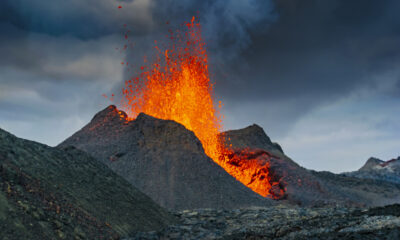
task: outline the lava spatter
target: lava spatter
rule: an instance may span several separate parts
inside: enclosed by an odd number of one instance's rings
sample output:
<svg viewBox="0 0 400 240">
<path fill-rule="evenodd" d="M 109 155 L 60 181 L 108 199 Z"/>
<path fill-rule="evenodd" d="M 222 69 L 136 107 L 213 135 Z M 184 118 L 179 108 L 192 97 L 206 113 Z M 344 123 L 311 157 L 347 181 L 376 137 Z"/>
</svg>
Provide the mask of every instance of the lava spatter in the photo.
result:
<svg viewBox="0 0 400 240">
<path fill-rule="evenodd" d="M 201 36 L 201 24 L 193 17 L 190 22 L 183 24 L 181 29 L 174 31 L 170 30 L 166 47 L 155 46 L 156 55 L 153 62 L 145 61 L 145 65 L 140 67 L 142 73 L 124 82 L 125 86 L 122 91 L 123 96 L 122 109 L 126 111 L 130 120 L 134 120 L 140 111 L 157 118 L 176 121 L 195 133 L 197 137 L 202 143 L 205 153 L 230 174 L 245 185 L 264 197 L 277 198 L 271 192 L 272 187 L 278 184 L 273 182 L 269 171 L 268 158 L 262 161 L 249 157 L 253 154 L 245 149 L 239 154 L 233 155 L 231 151 L 227 149 L 219 136 L 222 131 L 222 116 L 219 111 L 221 104 L 217 108 L 213 96 L 213 84 L 210 80 L 206 45 Z"/>
</svg>

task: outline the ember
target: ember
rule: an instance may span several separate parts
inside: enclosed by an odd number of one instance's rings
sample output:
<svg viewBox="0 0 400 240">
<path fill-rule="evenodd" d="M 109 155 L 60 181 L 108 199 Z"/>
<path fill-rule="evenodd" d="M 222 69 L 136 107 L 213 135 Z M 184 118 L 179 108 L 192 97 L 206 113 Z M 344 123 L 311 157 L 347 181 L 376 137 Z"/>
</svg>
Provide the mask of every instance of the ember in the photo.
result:
<svg viewBox="0 0 400 240">
<path fill-rule="evenodd" d="M 234 157 L 221 141 L 219 135 L 222 130 L 222 116 L 219 111 L 221 103 L 216 108 L 213 97 L 213 85 L 210 81 L 208 67 L 208 58 L 204 42 L 201 36 L 201 24 L 193 17 L 190 22 L 184 24 L 183 29 L 175 31 L 170 30 L 168 38 L 170 42 L 165 50 L 155 45 L 156 53 L 155 62 L 142 66 L 140 75 L 127 80 L 122 92 L 124 97 L 122 101 L 122 108 L 128 113 L 129 120 L 133 120 L 140 112 L 162 119 L 174 120 L 194 132 L 202 144 L 206 154 L 222 167 L 231 175 L 254 191 L 265 197 L 277 197 L 270 193 L 272 187 L 279 183 L 272 183 L 269 171 L 268 159 L 260 160 L 249 158 L 250 154 L 242 153 Z"/>
</svg>

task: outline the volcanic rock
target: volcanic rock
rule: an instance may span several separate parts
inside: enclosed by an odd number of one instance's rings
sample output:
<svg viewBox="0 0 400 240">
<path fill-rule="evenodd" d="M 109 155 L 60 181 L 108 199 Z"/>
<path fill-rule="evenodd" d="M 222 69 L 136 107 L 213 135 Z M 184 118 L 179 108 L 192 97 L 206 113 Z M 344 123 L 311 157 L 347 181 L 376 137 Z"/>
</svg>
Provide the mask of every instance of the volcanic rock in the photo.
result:
<svg viewBox="0 0 400 240">
<path fill-rule="evenodd" d="M 227 210 L 201 209 L 180 211 L 175 214 L 179 218 L 181 223 L 176 225 L 170 226 L 160 231 L 154 232 L 140 232 L 124 240 L 145 239 L 266 239 L 302 239 L 306 240 L 311 239 L 358 239 L 362 240 L 369 239 L 400 239 L 400 205 L 392 205 L 384 207 L 365 209 L 337 207 L 311 208 L 290 207 L 290 206 L 279 205 L 275 207 L 259 208 L 251 208 Z"/>
<path fill-rule="evenodd" d="M 173 121 L 157 119 L 142 113 L 133 121 L 127 121 L 125 113 L 117 110 L 115 106 L 110 106 L 94 116 L 91 122 L 60 144 L 59 147 L 73 146 L 87 152 L 108 166 L 162 206 L 172 209 L 217 208 L 234 208 L 258 205 L 263 206 L 272 205 L 273 201 L 260 196 L 236 180 L 205 154 L 201 143 L 192 132 L 188 130 L 182 125 Z"/>
<path fill-rule="evenodd" d="M 236 130 L 230 130 L 223 133 L 222 135 L 227 140 L 225 141 L 228 146 L 230 142 L 236 148 L 256 148 L 263 149 L 269 152 L 279 154 L 284 154 L 284 153 L 281 147 L 278 143 L 273 143 L 261 127 L 256 124 L 252 125 L 242 129 Z"/>
<path fill-rule="evenodd" d="M 159 230 L 167 225 L 176 223 L 176 218 L 153 202 L 150 198 L 139 191 L 105 165 L 91 157 L 86 153 L 72 147 L 64 149 L 54 148 L 34 142 L 18 138 L 0 129 L 0 239 L 116 239 L 132 234 L 137 231 L 150 231 Z"/>
</svg>

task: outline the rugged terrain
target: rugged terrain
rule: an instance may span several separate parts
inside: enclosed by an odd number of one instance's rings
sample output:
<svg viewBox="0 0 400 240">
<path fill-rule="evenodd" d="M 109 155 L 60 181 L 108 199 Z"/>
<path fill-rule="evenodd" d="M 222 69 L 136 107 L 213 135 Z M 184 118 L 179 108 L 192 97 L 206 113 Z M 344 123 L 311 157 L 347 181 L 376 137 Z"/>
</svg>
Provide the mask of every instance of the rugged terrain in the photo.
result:
<svg viewBox="0 0 400 240">
<path fill-rule="evenodd" d="M 262 239 L 357 239 L 400 239 L 400 205 L 394 205 L 368 209 L 346 208 L 341 207 L 307 208 L 292 207 L 281 205 L 267 208 L 254 208 L 227 210 L 199 209 L 195 210 L 186 210 L 175 213 L 181 222 L 176 225 L 167 227 L 161 231 L 145 232 L 141 232 L 125 240 L 142 239 Z"/>
<path fill-rule="evenodd" d="M 94 116 L 90 123 L 59 145 L 59 147 L 73 146 L 87 152 L 108 166 L 162 206 L 171 209 L 218 208 L 236 208 L 256 205 L 267 206 L 275 203 L 271 199 L 263 198 L 239 182 L 227 173 L 211 159 L 206 155 L 200 142 L 193 133 L 180 124 L 173 121 L 157 119 L 142 113 L 133 121 L 126 122 L 125 118 L 126 114 L 117 110 L 114 106 L 110 106 Z"/>
<path fill-rule="evenodd" d="M 256 194 L 228 174 L 209 158 L 205 154 L 200 142 L 193 133 L 174 121 L 157 119 L 142 113 L 133 121 L 127 121 L 125 112 L 120 111 L 114 106 L 110 106 L 97 114 L 86 126 L 59 145 L 59 147 L 73 146 L 87 152 L 108 166 L 162 206 L 176 210 L 202 208 L 223 208 L 228 209 L 252 206 L 269 206 L 278 202 L 306 206 L 326 206 L 340 204 L 344 206 L 378 206 L 400 202 L 400 185 L 395 183 L 373 179 L 366 180 L 353 176 L 308 170 L 300 166 L 284 154 L 283 150 L 277 143 L 273 143 L 260 126 L 253 125 L 243 129 L 228 131 L 221 134 L 221 138 L 225 138 L 226 148 L 231 148 L 233 152 L 238 153 L 245 149 L 255 152 L 255 160 L 265 161 L 264 155 L 268 155 L 271 177 L 280 183 L 278 187 L 285 189 L 285 195 L 281 197 L 279 201 L 273 201 Z"/>
<path fill-rule="evenodd" d="M 137 231 L 144 231 L 159 230 L 167 225 L 176 223 L 176 218 L 153 202 L 150 198 L 140 192 L 125 180 L 113 172 L 105 165 L 91 157 L 86 153 L 71 147 L 64 149 L 54 148 L 31 141 L 20 139 L 0 129 L 0 239 L 117 239 L 131 234 Z"/>
<path fill-rule="evenodd" d="M 55 148 L 27 140 L 20 139 L 0 129 L 0 239 L 116 239 L 122 237 L 128 239 L 336 239 L 400 239 L 400 205 L 389 205 L 400 202 L 399 166 L 400 158 L 387 161 L 372 158 L 357 172 L 338 174 L 308 170 L 300 166 L 287 156 L 279 144 L 272 142 L 261 127 L 253 125 L 243 129 L 228 131 L 221 134 L 233 155 L 241 153 L 244 149 L 253 153 L 253 160 L 268 161 L 269 170 L 274 181 L 279 181 L 278 189 L 285 189 L 284 195 L 277 200 L 262 197 L 237 181 L 205 154 L 200 142 L 193 133 L 174 121 L 157 119 L 142 113 L 133 121 L 126 121 L 126 114 L 111 106 L 97 114 L 86 126 Z M 175 213 L 168 212 L 158 205 L 168 208 Z M 367 207 L 388 205 L 376 208 Z"/>
</svg>

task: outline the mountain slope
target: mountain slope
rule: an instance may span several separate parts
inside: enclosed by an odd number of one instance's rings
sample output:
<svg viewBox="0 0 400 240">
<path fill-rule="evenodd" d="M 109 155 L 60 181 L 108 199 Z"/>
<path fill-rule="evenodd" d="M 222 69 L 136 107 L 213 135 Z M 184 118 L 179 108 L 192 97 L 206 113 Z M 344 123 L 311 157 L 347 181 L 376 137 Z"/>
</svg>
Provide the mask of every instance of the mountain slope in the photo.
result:
<svg viewBox="0 0 400 240">
<path fill-rule="evenodd" d="M 301 205 L 335 205 L 339 204 L 343 205 L 362 206 L 378 206 L 400 202 L 400 185 L 392 183 L 379 181 L 373 179 L 367 180 L 348 175 L 336 174 L 328 172 L 319 172 L 306 169 L 300 166 L 284 154 L 282 149 L 277 143 L 273 143 L 260 126 L 253 125 L 242 129 L 228 131 L 222 134 L 226 141 L 226 145 L 235 149 L 261 149 L 269 152 L 272 156 L 270 159 L 270 170 L 275 178 L 279 179 L 286 188 L 286 197 L 289 202 Z M 393 161 L 384 167 L 394 169 L 395 162 Z"/>
<path fill-rule="evenodd" d="M 303 168 L 289 158 L 284 154 L 282 148 L 277 143 L 273 143 L 260 126 L 255 124 L 242 129 L 226 131 L 222 135 L 225 139 L 226 146 L 235 149 L 261 149 L 266 151 L 272 155 L 270 159 L 270 170 L 275 178 L 281 179 L 282 184 L 286 186 L 286 197 L 289 202 L 304 205 L 314 205 L 327 204 L 335 202 L 339 200 L 323 189 L 318 178 L 313 175 L 307 170 Z"/>
<path fill-rule="evenodd" d="M 158 230 L 167 225 L 175 222 L 175 218 L 153 202 L 150 198 L 141 193 L 122 178 L 111 171 L 108 167 L 89 156 L 88 154 L 73 148 L 68 148 L 64 150 L 50 147 L 31 141 L 20 139 L 0 129 L 0 239 L 54 239 L 58 238 L 81 239 L 119 238 L 136 231 L 144 231 Z"/>
<path fill-rule="evenodd" d="M 264 206 L 273 204 L 272 200 L 264 198 L 255 193 L 233 178 L 204 153 L 201 143 L 191 131 L 187 130 L 184 126 L 173 121 L 157 119 L 142 113 L 133 121 L 125 121 L 126 114 L 117 110 L 115 106 L 110 106 L 94 116 L 90 123 L 59 145 L 59 147 L 74 146 L 89 153 L 97 159 L 108 165 L 112 169 L 162 206 L 172 209 L 217 208 L 235 208 L 256 205 Z"/>
</svg>

